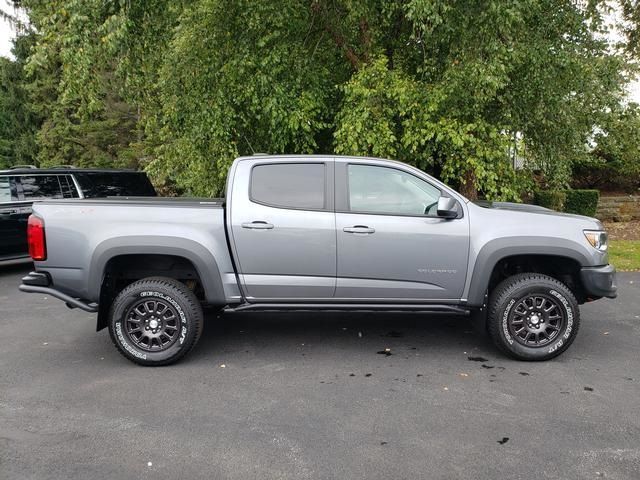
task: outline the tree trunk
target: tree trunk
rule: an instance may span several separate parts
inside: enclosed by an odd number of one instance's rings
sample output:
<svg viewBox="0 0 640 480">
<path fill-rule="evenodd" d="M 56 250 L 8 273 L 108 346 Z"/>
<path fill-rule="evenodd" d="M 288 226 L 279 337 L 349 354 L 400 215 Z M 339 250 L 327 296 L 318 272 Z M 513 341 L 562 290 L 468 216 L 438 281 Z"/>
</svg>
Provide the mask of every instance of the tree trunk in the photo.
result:
<svg viewBox="0 0 640 480">
<path fill-rule="evenodd" d="M 460 185 L 460 193 L 472 201 L 478 199 L 478 193 L 476 183 L 476 178 L 474 170 L 467 170 Z"/>
</svg>

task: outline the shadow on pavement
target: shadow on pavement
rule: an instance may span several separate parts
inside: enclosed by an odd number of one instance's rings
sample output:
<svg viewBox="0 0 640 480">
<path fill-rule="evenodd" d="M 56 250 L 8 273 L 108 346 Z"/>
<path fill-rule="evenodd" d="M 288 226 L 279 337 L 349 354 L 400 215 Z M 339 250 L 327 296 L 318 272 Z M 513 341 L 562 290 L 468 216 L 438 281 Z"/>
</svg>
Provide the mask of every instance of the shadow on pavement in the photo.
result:
<svg viewBox="0 0 640 480">
<path fill-rule="evenodd" d="M 229 353 L 242 350 L 270 349 L 285 357 L 301 355 L 297 348 L 302 345 L 350 351 L 357 351 L 364 347 L 370 353 L 388 356 L 409 354 L 413 350 L 439 350 L 445 354 L 479 351 L 497 355 L 496 351 L 485 335 L 480 335 L 474 330 L 468 317 L 433 315 L 416 313 L 382 312 L 290 312 L 207 314 L 205 318 L 205 328 L 198 346 L 190 356 L 195 360 L 223 350 Z"/>
</svg>

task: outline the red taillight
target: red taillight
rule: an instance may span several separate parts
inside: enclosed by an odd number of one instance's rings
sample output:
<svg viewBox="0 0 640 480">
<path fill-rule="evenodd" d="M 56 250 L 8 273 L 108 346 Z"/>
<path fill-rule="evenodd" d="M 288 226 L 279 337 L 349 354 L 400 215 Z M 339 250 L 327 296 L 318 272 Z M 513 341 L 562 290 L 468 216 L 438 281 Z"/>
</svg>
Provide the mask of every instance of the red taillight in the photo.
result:
<svg viewBox="0 0 640 480">
<path fill-rule="evenodd" d="M 42 261 L 46 260 L 47 256 L 45 236 L 44 220 L 32 214 L 28 217 L 27 237 L 29 253 L 32 259 L 36 261 Z"/>
</svg>

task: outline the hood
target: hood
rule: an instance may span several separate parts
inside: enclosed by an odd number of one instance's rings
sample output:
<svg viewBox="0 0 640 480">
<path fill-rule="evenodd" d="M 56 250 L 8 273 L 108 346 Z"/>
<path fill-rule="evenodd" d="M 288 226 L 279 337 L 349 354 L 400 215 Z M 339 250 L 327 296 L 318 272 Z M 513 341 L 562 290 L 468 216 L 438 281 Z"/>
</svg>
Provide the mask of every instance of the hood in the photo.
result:
<svg viewBox="0 0 640 480">
<path fill-rule="evenodd" d="M 590 217 L 574 214 L 559 212 L 541 206 L 529 204 L 509 202 L 494 202 L 483 200 L 478 200 L 473 202 L 477 206 L 494 210 L 502 210 L 523 212 L 570 218 L 594 221 L 601 225 L 599 220 Z"/>
<path fill-rule="evenodd" d="M 485 208 L 507 210 L 512 210 L 532 212 L 543 213 L 559 213 L 549 209 L 541 206 L 529 204 L 509 202 L 493 202 L 485 200 L 478 200 L 473 202 L 475 204 L 481 207 Z"/>
</svg>

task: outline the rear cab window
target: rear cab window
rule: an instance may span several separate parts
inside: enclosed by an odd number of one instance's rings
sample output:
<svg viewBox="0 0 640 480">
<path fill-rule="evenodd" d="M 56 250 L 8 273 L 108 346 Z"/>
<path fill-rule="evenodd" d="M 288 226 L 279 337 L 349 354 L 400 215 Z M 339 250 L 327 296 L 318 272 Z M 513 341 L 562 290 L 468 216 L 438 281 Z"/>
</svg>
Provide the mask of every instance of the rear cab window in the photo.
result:
<svg viewBox="0 0 640 480">
<path fill-rule="evenodd" d="M 250 183 L 250 198 L 252 202 L 280 208 L 311 210 L 326 210 L 326 188 L 327 184 L 326 173 L 326 167 L 324 163 L 275 163 L 273 164 L 257 164 L 252 169 Z"/>
</svg>

